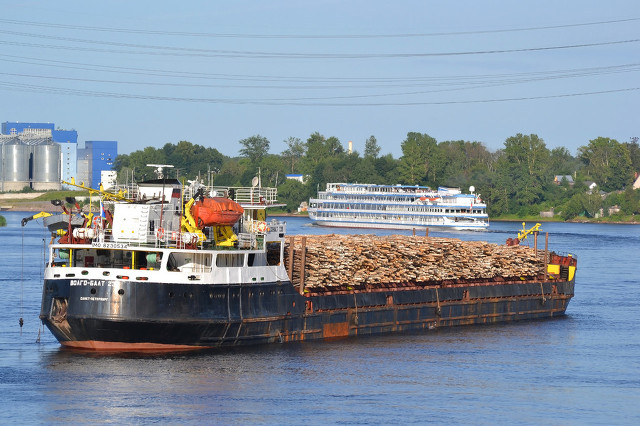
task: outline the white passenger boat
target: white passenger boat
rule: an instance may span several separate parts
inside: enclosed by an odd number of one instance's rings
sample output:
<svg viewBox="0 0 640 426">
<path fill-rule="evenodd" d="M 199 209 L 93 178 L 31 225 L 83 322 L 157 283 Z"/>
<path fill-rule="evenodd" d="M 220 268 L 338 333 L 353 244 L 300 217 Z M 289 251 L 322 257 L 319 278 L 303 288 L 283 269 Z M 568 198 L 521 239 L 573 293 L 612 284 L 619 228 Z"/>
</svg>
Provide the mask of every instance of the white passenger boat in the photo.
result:
<svg viewBox="0 0 640 426">
<path fill-rule="evenodd" d="M 469 194 L 463 194 L 459 188 L 449 188 L 441 187 L 436 190 L 423 186 L 383 185 L 344 183 L 327 183 L 326 191 L 319 191 L 317 197 L 310 199 L 309 216 L 315 225 L 338 227 L 396 229 L 424 229 L 434 227 L 443 227 L 462 230 L 483 230 L 490 226 L 485 204 L 472 186 Z"/>
</svg>

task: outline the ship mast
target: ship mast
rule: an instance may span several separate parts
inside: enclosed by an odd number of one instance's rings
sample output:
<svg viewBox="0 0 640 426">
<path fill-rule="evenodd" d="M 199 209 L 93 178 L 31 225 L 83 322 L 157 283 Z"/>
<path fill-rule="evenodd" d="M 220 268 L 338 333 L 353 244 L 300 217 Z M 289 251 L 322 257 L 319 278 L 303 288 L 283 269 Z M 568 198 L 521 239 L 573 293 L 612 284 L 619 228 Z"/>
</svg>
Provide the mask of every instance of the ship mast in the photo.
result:
<svg viewBox="0 0 640 426">
<path fill-rule="evenodd" d="M 148 167 L 152 167 L 156 168 L 155 172 L 158 179 L 162 180 L 162 194 L 161 199 L 160 222 L 160 226 L 162 226 L 163 220 L 163 216 L 165 197 L 165 181 L 163 173 L 163 168 L 172 168 L 175 166 L 171 165 L 151 164 L 147 164 Z"/>
</svg>

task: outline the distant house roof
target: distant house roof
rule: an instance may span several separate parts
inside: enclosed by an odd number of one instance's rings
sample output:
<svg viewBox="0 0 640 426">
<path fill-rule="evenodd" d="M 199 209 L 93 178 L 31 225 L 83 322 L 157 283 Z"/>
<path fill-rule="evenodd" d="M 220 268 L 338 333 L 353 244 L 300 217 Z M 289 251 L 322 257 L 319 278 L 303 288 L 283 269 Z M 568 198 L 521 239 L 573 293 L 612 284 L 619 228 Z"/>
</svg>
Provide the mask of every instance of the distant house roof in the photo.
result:
<svg viewBox="0 0 640 426">
<path fill-rule="evenodd" d="M 564 180 L 568 182 L 569 183 L 574 183 L 573 177 L 570 175 L 555 175 L 554 178 L 554 182 L 559 183 L 560 183 Z"/>
</svg>

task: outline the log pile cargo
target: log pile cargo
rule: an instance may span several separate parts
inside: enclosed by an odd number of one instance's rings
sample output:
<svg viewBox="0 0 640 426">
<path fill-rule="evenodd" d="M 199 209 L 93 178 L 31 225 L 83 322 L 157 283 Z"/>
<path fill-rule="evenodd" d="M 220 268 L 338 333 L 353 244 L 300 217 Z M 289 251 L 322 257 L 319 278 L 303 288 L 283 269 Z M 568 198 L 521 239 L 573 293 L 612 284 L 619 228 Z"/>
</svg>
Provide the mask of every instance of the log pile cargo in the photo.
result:
<svg viewBox="0 0 640 426">
<path fill-rule="evenodd" d="M 407 236 L 400 235 L 386 236 L 364 235 L 330 235 L 316 236 L 308 235 L 289 238 L 285 252 L 289 254 L 289 246 L 294 240 L 292 282 L 297 285 L 301 282 L 301 268 L 305 270 L 303 284 L 306 292 L 316 292 L 346 290 L 365 290 L 402 286 L 449 285 L 460 283 L 495 281 L 510 281 L 534 278 L 544 274 L 545 262 L 544 253 L 525 246 L 507 246 L 478 241 L 464 241 L 456 239 Z M 285 255 L 286 268 L 290 271 L 290 255 Z M 303 262 L 303 243 L 306 254 Z"/>
</svg>

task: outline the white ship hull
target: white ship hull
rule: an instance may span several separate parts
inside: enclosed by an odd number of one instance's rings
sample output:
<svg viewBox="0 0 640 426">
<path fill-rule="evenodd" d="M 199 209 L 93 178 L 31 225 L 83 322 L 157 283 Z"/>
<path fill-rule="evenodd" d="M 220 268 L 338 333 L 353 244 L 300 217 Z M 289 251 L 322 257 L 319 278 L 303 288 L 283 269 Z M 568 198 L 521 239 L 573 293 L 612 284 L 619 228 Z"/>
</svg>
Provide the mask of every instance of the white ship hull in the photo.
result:
<svg viewBox="0 0 640 426">
<path fill-rule="evenodd" d="M 390 222 L 374 221 L 367 222 L 361 221 L 330 219 L 316 219 L 310 216 L 313 224 L 318 226 L 352 228 L 373 229 L 418 230 L 425 230 L 428 228 L 444 228 L 458 230 L 487 230 L 488 224 L 484 222 L 466 223 L 455 222 L 447 223 L 420 224 L 403 221 Z"/>
<path fill-rule="evenodd" d="M 340 183 L 328 183 L 326 191 L 319 191 L 317 197 L 310 199 L 309 216 L 316 226 L 387 229 L 409 229 L 424 230 L 428 228 L 443 228 L 461 230 L 486 230 L 489 225 L 486 205 L 477 194 L 462 194 L 460 189 L 440 188 L 436 191 L 426 187 L 377 185 Z"/>
</svg>

